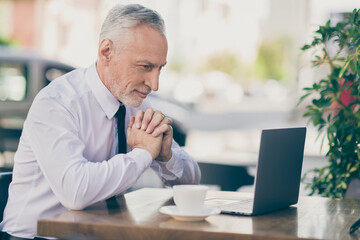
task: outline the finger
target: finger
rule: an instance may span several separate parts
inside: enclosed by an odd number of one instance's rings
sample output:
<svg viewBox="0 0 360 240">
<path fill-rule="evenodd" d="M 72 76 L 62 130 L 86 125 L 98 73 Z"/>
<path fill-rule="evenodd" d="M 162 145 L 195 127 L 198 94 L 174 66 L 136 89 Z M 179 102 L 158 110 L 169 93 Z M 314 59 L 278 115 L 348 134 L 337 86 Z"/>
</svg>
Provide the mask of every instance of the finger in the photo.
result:
<svg viewBox="0 0 360 240">
<path fill-rule="evenodd" d="M 127 128 L 126 133 L 126 140 L 128 145 L 129 145 L 129 141 L 131 132 L 131 128 L 129 128 L 131 127 Z"/>
<path fill-rule="evenodd" d="M 130 121 L 128 125 L 128 128 L 132 128 L 132 127 L 135 122 L 135 118 L 136 117 L 132 116 L 130 117 Z"/>
<path fill-rule="evenodd" d="M 172 123 L 172 120 L 170 118 L 166 117 L 164 117 L 158 126 L 154 127 L 154 130 L 150 131 L 152 132 L 148 131 L 150 132 L 146 131 L 150 134 L 154 133 L 153 132 L 156 128 L 157 127 L 165 124 L 166 125 L 170 125 L 171 127 Z M 160 133 L 155 133 L 157 137 Z"/>
<path fill-rule="evenodd" d="M 156 137 L 162 134 L 163 134 L 167 135 L 172 133 L 173 130 L 171 125 L 165 124 L 163 124 L 155 128 L 152 134 L 152 136 Z"/>
<path fill-rule="evenodd" d="M 154 110 L 151 108 L 147 108 L 145 111 L 143 121 L 142 119 L 142 124 L 141 129 L 143 130 L 147 129 L 147 128 L 149 124 L 152 120 L 154 114 Z"/>
<path fill-rule="evenodd" d="M 172 125 L 172 123 L 173 123 L 171 118 L 167 117 L 165 117 L 161 123 L 161 124 L 165 124 Z"/>
<path fill-rule="evenodd" d="M 147 133 L 151 134 L 154 130 L 155 128 L 164 123 L 167 123 L 167 121 L 165 122 L 162 121 L 165 119 L 165 115 L 159 111 L 155 111 L 155 112 L 151 121 L 148 126 L 146 130 Z"/>
<path fill-rule="evenodd" d="M 135 124 L 136 128 L 140 129 L 144 114 L 145 113 L 141 110 L 138 110 L 135 117 Z"/>
</svg>

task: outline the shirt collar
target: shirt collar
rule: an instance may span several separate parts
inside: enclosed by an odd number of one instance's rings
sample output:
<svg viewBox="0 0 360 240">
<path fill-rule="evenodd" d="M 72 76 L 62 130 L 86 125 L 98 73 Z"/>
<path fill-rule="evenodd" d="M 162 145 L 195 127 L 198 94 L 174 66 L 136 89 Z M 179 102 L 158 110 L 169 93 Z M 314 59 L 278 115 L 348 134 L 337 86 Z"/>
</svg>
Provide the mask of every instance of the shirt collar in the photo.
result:
<svg viewBox="0 0 360 240">
<path fill-rule="evenodd" d="M 89 67 L 88 68 L 86 74 L 86 78 L 90 88 L 94 95 L 97 101 L 109 119 L 113 118 L 118 109 L 120 105 L 120 103 L 112 94 L 103 83 L 100 78 L 97 71 L 96 67 L 96 63 L 94 63 Z"/>
</svg>

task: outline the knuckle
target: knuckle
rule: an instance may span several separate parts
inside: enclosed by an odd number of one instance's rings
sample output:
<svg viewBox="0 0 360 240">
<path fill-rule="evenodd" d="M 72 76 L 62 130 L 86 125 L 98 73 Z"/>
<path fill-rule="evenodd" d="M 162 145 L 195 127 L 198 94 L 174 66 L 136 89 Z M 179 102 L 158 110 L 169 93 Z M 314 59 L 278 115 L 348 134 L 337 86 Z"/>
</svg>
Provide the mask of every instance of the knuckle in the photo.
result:
<svg viewBox="0 0 360 240">
<path fill-rule="evenodd" d="M 144 114 L 144 112 L 140 110 L 138 112 L 137 110 L 136 116 L 136 120 L 141 120 Z"/>
<path fill-rule="evenodd" d="M 155 114 L 161 117 L 162 119 L 165 118 L 165 115 L 161 112 L 158 110 L 157 111 L 156 109 Z"/>
<path fill-rule="evenodd" d="M 151 120 L 151 116 L 147 115 L 146 116 L 145 114 L 143 119 L 148 122 Z"/>
<path fill-rule="evenodd" d="M 170 125 L 172 125 L 173 122 L 171 118 L 167 117 L 165 118 L 167 123 Z"/>
<path fill-rule="evenodd" d="M 148 125 L 148 129 L 149 131 L 154 130 L 155 126 L 153 122 L 150 122 Z"/>
<path fill-rule="evenodd" d="M 150 107 L 146 109 L 145 112 L 149 114 L 150 112 L 151 114 L 155 111 Z"/>
<path fill-rule="evenodd" d="M 145 113 L 144 118 L 149 121 L 150 120 L 152 119 L 153 113 L 153 109 L 151 108 L 147 108 L 149 109 L 146 109 Z"/>
</svg>

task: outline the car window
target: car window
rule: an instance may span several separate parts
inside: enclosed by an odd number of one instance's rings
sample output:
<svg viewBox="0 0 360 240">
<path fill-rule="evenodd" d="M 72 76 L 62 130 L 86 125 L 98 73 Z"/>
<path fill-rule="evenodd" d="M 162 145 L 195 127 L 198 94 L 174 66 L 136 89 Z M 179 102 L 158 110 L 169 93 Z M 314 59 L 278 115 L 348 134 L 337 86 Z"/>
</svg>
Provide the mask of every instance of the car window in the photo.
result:
<svg viewBox="0 0 360 240">
<path fill-rule="evenodd" d="M 0 62 L 0 101 L 21 101 L 26 98 L 27 88 L 27 69 L 25 65 L 20 63 L 4 63 Z"/>
<path fill-rule="evenodd" d="M 51 81 L 59 77 L 72 70 L 73 69 L 65 69 L 56 67 L 52 67 L 50 66 L 46 68 L 45 69 L 45 81 L 46 79 L 45 85 L 49 84 Z"/>
</svg>

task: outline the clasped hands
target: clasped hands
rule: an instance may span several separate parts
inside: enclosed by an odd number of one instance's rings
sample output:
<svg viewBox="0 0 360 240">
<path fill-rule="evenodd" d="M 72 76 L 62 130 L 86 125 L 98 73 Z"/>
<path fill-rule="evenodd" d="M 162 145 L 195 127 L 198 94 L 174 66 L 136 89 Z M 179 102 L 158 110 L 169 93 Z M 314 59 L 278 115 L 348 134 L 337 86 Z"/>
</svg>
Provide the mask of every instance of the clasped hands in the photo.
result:
<svg viewBox="0 0 360 240">
<path fill-rule="evenodd" d="M 127 143 L 132 149 L 137 148 L 141 148 L 147 150 L 151 154 L 152 158 L 161 161 L 166 162 L 170 160 L 172 156 L 171 148 L 172 142 L 173 137 L 172 120 L 159 111 L 155 111 L 151 108 L 147 108 L 145 111 L 139 110 L 136 115 L 131 117 L 127 130 Z"/>
</svg>

